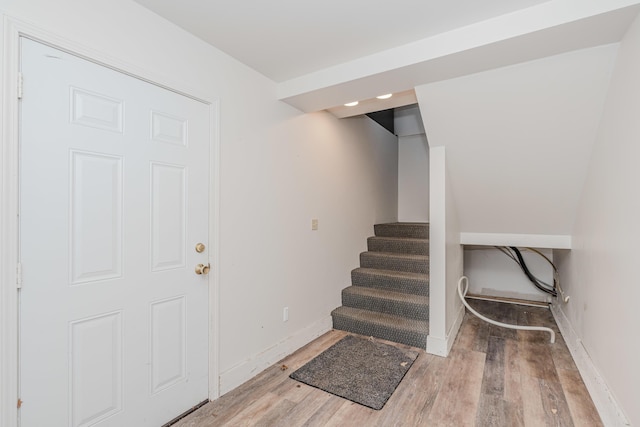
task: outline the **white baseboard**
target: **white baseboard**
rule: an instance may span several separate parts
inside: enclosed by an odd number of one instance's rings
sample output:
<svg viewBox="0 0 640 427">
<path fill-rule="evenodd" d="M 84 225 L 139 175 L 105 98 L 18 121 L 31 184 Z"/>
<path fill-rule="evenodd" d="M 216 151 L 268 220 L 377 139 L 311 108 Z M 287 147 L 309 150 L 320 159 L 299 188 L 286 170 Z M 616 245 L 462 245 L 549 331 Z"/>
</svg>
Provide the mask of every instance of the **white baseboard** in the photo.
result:
<svg viewBox="0 0 640 427">
<path fill-rule="evenodd" d="M 452 347 L 463 320 L 465 312 L 465 307 L 461 305 L 454 322 L 447 334 L 445 338 L 435 337 L 430 334 L 427 338 L 427 347 L 426 349 L 427 353 L 433 354 L 438 356 L 447 357 Z"/>
<path fill-rule="evenodd" d="M 322 319 L 286 338 L 275 345 L 258 353 L 239 363 L 227 370 L 221 373 L 219 379 L 219 385 L 220 395 L 227 393 L 257 375 L 264 370 L 313 340 L 332 329 L 332 318 L 329 316 Z"/>
<path fill-rule="evenodd" d="M 595 365 L 584 347 L 580 338 L 575 331 L 562 309 L 556 304 L 551 304 L 551 310 L 562 335 L 573 358 L 589 393 L 605 426 L 630 426 L 630 424 Z"/>
</svg>

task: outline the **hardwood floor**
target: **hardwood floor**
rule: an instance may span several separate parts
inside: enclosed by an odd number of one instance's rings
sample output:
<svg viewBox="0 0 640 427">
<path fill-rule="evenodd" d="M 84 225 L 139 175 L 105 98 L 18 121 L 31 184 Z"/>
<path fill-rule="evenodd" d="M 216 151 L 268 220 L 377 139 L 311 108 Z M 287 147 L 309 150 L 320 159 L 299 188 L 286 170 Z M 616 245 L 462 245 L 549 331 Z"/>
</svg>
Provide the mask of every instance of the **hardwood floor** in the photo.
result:
<svg viewBox="0 0 640 427">
<path fill-rule="evenodd" d="M 347 334 L 342 331 L 330 331 L 219 399 L 209 403 L 174 425 L 182 427 L 232 426 L 476 426 L 602 426 L 601 421 L 563 339 L 548 309 L 475 300 L 470 303 L 480 312 L 499 321 L 552 327 L 556 332 L 556 344 L 548 343 L 548 333 L 509 330 L 488 324 L 467 313 L 449 357 L 443 358 L 422 351 L 384 408 L 378 411 L 359 405 L 290 379 L 290 374 Z"/>
</svg>

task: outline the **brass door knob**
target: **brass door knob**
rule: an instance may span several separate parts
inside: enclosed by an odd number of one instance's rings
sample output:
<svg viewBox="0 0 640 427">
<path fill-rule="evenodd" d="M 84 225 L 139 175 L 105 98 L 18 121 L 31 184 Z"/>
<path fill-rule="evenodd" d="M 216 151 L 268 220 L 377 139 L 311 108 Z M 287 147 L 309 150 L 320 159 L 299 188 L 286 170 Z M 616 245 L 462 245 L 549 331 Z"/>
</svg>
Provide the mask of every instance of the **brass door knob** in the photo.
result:
<svg viewBox="0 0 640 427">
<path fill-rule="evenodd" d="M 206 275 L 209 273 L 210 269 L 210 265 L 208 264 L 198 264 L 195 268 L 195 270 L 196 274 L 201 275 Z"/>
</svg>

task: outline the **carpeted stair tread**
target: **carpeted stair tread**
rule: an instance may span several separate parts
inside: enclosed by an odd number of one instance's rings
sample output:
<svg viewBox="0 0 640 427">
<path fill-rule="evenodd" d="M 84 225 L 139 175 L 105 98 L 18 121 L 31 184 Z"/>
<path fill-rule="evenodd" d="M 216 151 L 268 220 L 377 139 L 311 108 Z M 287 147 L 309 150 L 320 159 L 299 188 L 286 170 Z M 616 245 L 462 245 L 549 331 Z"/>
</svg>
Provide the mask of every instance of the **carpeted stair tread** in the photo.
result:
<svg viewBox="0 0 640 427">
<path fill-rule="evenodd" d="M 371 252 L 367 251 L 360 254 L 360 266 L 367 268 L 374 268 L 386 270 L 403 271 L 418 273 L 429 273 L 429 257 L 424 255 L 402 254 L 387 252 Z"/>
<path fill-rule="evenodd" d="M 374 225 L 375 236 L 384 237 L 399 237 L 429 239 L 429 223 L 419 223 L 397 222 L 396 223 L 378 224 Z"/>
<path fill-rule="evenodd" d="M 386 237 L 372 236 L 367 239 L 368 251 L 383 252 L 402 253 L 420 255 L 428 255 L 429 247 L 429 240 L 427 239 L 408 238 L 398 237 Z"/>
<path fill-rule="evenodd" d="M 421 295 L 429 295 L 429 275 L 424 273 L 418 273 L 388 270 L 368 268 L 355 268 L 351 273 L 352 285 L 356 286 L 374 288 L 380 288 L 403 293 Z"/>
<path fill-rule="evenodd" d="M 344 330 L 363 335 L 375 337 L 405 344 L 425 349 L 429 326 L 427 321 L 414 319 L 383 313 L 360 309 L 351 307 L 341 306 L 332 311 L 333 325 L 334 329 Z"/>
<path fill-rule="evenodd" d="M 342 302 L 344 306 L 374 311 L 422 320 L 428 320 L 428 308 L 429 300 L 428 296 L 422 295 L 414 295 L 381 289 L 371 288 L 356 286 L 350 286 L 342 290 Z"/>
</svg>

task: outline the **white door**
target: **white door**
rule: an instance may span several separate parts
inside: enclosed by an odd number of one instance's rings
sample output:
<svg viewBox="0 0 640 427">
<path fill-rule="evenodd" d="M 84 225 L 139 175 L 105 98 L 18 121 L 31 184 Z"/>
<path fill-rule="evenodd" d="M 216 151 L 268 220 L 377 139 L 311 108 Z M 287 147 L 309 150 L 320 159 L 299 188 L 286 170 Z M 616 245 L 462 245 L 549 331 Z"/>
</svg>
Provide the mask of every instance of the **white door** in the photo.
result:
<svg viewBox="0 0 640 427">
<path fill-rule="evenodd" d="M 23 285 L 20 294 L 20 418 L 22 427 L 59 426 L 160 426 L 208 397 L 208 277 L 194 272 L 195 265 L 208 263 L 209 109 L 208 105 L 24 38 L 21 42 L 21 63 L 24 85 L 21 104 L 20 245 Z M 199 242 L 207 248 L 199 253 L 195 248 Z"/>
</svg>

